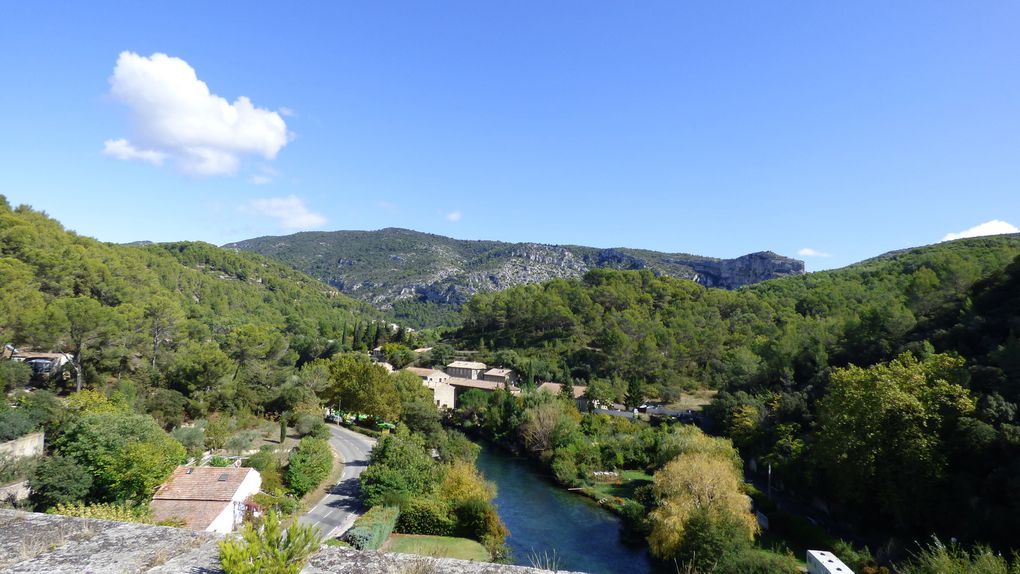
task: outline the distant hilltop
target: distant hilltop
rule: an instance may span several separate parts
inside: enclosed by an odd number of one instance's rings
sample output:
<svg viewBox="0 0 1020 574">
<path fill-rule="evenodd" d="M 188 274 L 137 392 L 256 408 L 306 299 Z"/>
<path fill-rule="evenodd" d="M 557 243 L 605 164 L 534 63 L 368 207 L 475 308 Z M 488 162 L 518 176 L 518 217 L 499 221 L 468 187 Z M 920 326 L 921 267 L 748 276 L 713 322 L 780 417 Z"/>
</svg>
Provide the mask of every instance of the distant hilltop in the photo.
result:
<svg viewBox="0 0 1020 574">
<path fill-rule="evenodd" d="M 388 228 L 376 231 L 304 232 L 286 236 L 266 236 L 228 244 L 223 247 L 255 252 L 282 261 L 351 295 L 384 309 L 403 299 L 458 305 L 474 294 L 559 278 L 576 278 L 595 268 L 630 269 L 648 269 L 657 274 L 694 280 L 705 286 L 732 289 L 778 277 L 804 274 L 804 262 L 765 251 L 727 259 L 626 248 L 599 249 L 591 247 L 461 240 L 399 228 Z"/>
</svg>

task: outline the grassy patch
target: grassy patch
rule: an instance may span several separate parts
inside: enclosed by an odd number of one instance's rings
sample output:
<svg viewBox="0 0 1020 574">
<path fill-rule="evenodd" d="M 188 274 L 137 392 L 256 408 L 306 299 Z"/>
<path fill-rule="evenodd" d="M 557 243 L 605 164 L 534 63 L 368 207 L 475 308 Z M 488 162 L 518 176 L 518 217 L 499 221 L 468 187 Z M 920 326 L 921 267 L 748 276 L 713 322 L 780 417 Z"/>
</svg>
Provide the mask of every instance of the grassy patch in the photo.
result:
<svg viewBox="0 0 1020 574">
<path fill-rule="evenodd" d="M 711 402 L 718 392 L 717 390 L 702 389 L 682 394 L 679 400 L 666 405 L 666 408 L 677 410 L 685 410 L 700 411 Z"/>
<path fill-rule="evenodd" d="M 583 492 L 589 496 L 597 500 L 622 498 L 626 499 L 628 498 L 633 499 L 636 488 L 652 483 L 652 476 L 640 470 L 625 470 L 620 472 L 621 478 L 620 483 L 598 483 L 584 488 Z"/>
<path fill-rule="evenodd" d="M 382 547 L 381 551 L 425 556 L 454 558 L 467 560 L 484 561 L 490 561 L 490 555 L 480 543 L 469 539 L 437 536 L 393 534 Z"/>
</svg>

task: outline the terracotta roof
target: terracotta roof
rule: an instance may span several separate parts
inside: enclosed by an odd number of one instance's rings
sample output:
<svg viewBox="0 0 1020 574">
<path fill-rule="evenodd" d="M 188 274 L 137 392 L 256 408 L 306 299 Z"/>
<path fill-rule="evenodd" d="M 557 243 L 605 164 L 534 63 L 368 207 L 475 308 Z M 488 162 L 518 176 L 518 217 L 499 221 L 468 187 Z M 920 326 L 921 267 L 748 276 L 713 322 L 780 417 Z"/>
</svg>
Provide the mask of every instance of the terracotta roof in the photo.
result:
<svg viewBox="0 0 1020 574">
<path fill-rule="evenodd" d="M 435 370 L 436 369 L 413 367 L 406 367 L 404 370 L 408 371 L 418 376 L 423 377 L 429 377 L 433 376 L 437 374 L 446 374 L 441 371 Z"/>
<path fill-rule="evenodd" d="M 196 530 L 205 530 L 233 502 L 227 501 L 172 500 L 154 500 L 150 503 L 153 519 L 158 522 L 173 519 L 183 520 L 185 527 Z"/>
<path fill-rule="evenodd" d="M 230 501 L 248 474 L 257 471 L 251 468 L 241 468 L 191 467 L 179 466 L 168 481 L 163 484 L 153 497 L 154 502 L 158 500 L 225 501 Z"/>
<path fill-rule="evenodd" d="M 468 361 L 455 361 L 446 366 L 449 368 L 476 369 L 483 370 L 487 367 L 485 363 Z"/>
<path fill-rule="evenodd" d="M 462 378 L 458 377 L 451 377 L 446 382 L 451 385 L 456 386 L 470 388 L 476 388 L 489 391 L 494 391 L 498 389 L 505 389 L 505 384 L 501 382 L 488 381 L 484 380 Z M 516 388 L 511 388 L 511 394 L 519 394 L 520 390 Z"/>
<path fill-rule="evenodd" d="M 546 391 L 554 394 L 558 394 L 562 392 L 563 385 L 559 383 L 549 382 L 545 382 L 540 384 L 537 388 L 538 391 Z M 573 385 L 573 395 L 575 399 L 579 398 L 583 396 L 587 388 L 586 386 Z"/>
</svg>

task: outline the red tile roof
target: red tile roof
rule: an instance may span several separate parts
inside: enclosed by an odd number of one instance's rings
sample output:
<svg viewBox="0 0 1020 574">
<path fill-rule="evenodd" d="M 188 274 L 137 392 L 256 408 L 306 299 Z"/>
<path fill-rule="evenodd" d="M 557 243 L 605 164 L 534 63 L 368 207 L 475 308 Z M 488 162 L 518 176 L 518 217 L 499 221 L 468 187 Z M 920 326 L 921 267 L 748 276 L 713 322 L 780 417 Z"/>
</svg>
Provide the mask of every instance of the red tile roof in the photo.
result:
<svg viewBox="0 0 1020 574">
<path fill-rule="evenodd" d="M 159 488 L 152 500 L 230 501 L 248 474 L 257 471 L 251 468 L 243 468 L 189 467 L 179 466 L 174 472 L 170 479 Z M 225 476 L 224 480 L 219 479 Z"/>
</svg>

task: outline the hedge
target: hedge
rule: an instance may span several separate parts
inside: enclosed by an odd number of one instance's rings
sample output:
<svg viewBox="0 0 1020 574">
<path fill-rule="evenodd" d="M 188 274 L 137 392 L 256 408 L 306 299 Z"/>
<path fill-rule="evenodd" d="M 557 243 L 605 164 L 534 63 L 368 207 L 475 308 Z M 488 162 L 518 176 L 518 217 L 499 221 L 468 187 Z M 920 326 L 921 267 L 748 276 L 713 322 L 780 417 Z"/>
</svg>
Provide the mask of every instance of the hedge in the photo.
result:
<svg viewBox="0 0 1020 574">
<path fill-rule="evenodd" d="M 400 512 L 397 507 L 383 506 L 377 506 L 372 508 L 362 516 L 356 520 L 353 526 L 345 535 L 345 540 L 359 550 L 378 550 L 385 542 L 393 530 L 399 517 Z"/>
<path fill-rule="evenodd" d="M 291 454 L 290 459 L 284 478 L 289 488 L 297 497 L 301 497 L 316 487 L 329 475 L 333 461 L 332 451 L 326 441 L 310 437 L 301 438 L 297 449 Z"/>
<path fill-rule="evenodd" d="M 456 521 L 447 502 L 437 497 L 431 496 L 413 499 L 406 504 L 401 510 L 396 529 L 399 533 L 441 536 L 451 536 L 456 526 Z"/>
</svg>

